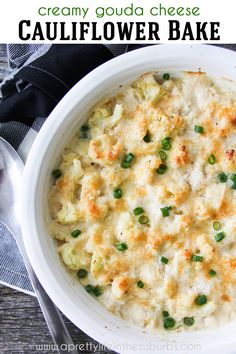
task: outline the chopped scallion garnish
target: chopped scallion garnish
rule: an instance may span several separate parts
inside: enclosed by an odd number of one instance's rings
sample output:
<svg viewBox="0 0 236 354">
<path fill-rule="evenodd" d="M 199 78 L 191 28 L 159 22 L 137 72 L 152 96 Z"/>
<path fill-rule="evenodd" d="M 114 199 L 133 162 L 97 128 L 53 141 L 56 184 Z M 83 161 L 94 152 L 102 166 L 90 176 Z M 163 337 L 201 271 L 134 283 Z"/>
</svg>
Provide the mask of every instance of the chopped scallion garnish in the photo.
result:
<svg viewBox="0 0 236 354">
<path fill-rule="evenodd" d="M 216 233 L 215 238 L 216 242 L 219 242 L 224 239 L 226 235 L 225 232 L 221 232 L 217 234 Z"/>
<path fill-rule="evenodd" d="M 126 162 L 131 163 L 133 161 L 134 157 L 135 156 L 131 153 L 130 153 L 126 155 L 125 160 Z"/>
<path fill-rule="evenodd" d="M 143 215 L 142 214 L 139 218 L 139 223 L 142 224 L 147 224 L 149 222 L 149 218 L 147 216 Z"/>
<path fill-rule="evenodd" d="M 160 175 L 163 175 L 167 170 L 168 169 L 166 165 L 164 164 L 160 164 L 159 168 L 156 169 L 156 173 Z"/>
<path fill-rule="evenodd" d="M 124 251 L 128 249 L 128 247 L 126 243 L 119 243 L 115 245 L 116 249 L 120 251 Z"/>
<path fill-rule="evenodd" d="M 167 81 L 168 80 L 170 79 L 170 74 L 168 73 L 164 73 L 163 76 L 163 80 Z"/>
<path fill-rule="evenodd" d="M 231 173 L 230 179 L 232 182 L 231 189 L 234 189 L 235 191 L 236 187 L 236 175 L 234 172 L 232 175 Z"/>
<path fill-rule="evenodd" d="M 87 277 L 88 273 L 87 270 L 83 269 L 79 269 L 77 273 L 78 277 L 82 279 L 86 277 Z"/>
<path fill-rule="evenodd" d="M 222 172 L 218 174 L 218 179 L 220 183 L 225 183 L 228 179 L 227 175 L 223 172 Z"/>
<path fill-rule="evenodd" d="M 113 195 L 115 199 L 120 199 L 122 196 L 122 189 L 121 188 L 117 188 L 113 191 Z"/>
<path fill-rule="evenodd" d="M 184 317 L 183 320 L 184 324 L 188 326 L 192 326 L 194 323 L 194 317 Z"/>
<path fill-rule="evenodd" d="M 197 305 L 201 306 L 207 303 L 208 301 L 207 297 L 204 295 L 198 295 L 195 301 Z"/>
<path fill-rule="evenodd" d="M 162 216 L 164 217 L 168 217 L 169 215 L 169 211 L 173 208 L 171 206 L 167 206 L 167 207 L 160 208 L 161 212 L 162 212 Z"/>
<path fill-rule="evenodd" d="M 102 293 L 102 291 L 100 287 L 98 286 L 97 286 L 93 288 L 93 294 L 97 297 L 101 295 Z"/>
<path fill-rule="evenodd" d="M 215 164 L 216 160 L 216 158 L 214 154 L 211 154 L 208 158 L 208 163 L 211 165 Z"/>
<path fill-rule="evenodd" d="M 221 226 L 220 222 L 216 221 L 214 221 L 213 224 L 213 229 L 217 231 L 221 228 Z"/>
<path fill-rule="evenodd" d="M 137 286 L 140 288 L 144 288 L 144 284 L 140 279 L 137 283 Z"/>
<path fill-rule="evenodd" d="M 89 293 L 92 294 L 97 297 L 101 295 L 102 293 L 102 291 L 100 287 L 98 286 L 94 286 L 90 284 L 89 284 L 85 286 L 85 290 Z"/>
<path fill-rule="evenodd" d="M 143 141 L 147 143 L 151 142 L 151 137 L 149 132 L 147 131 L 146 135 L 144 136 Z"/>
<path fill-rule="evenodd" d="M 165 329 L 170 329 L 174 327 L 176 322 L 175 321 L 174 319 L 170 317 L 166 317 L 165 319 L 164 317 L 163 324 Z"/>
<path fill-rule="evenodd" d="M 202 134 L 204 132 L 204 128 L 201 126 L 195 125 L 194 130 L 196 133 Z"/>
<path fill-rule="evenodd" d="M 193 254 L 191 258 L 192 261 L 195 262 L 202 262 L 203 261 L 203 257 L 198 255 Z"/>
<path fill-rule="evenodd" d="M 90 129 L 88 125 L 82 125 L 80 129 L 82 133 L 82 137 L 83 139 L 87 139 L 88 137 L 88 133 L 89 129 Z"/>
<path fill-rule="evenodd" d="M 89 130 L 89 126 L 87 125 L 82 125 L 80 129 L 82 133 L 83 132 L 88 131 Z"/>
<path fill-rule="evenodd" d="M 167 311 L 163 311 L 162 313 L 163 317 L 169 317 L 169 312 Z"/>
<path fill-rule="evenodd" d="M 169 261 L 169 259 L 163 256 L 161 258 L 161 262 L 165 264 L 167 264 Z"/>
<path fill-rule="evenodd" d="M 129 168 L 131 163 L 134 159 L 135 157 L 132 153 L 128 153 L 125 157 L 121 164 L 122 167 L 125 168 Z"/>
<path fill-rule="evenodd" d="M 60 169 L 56 169 L 52 171 L 52 176 L 56 179 L 57 179 L 62 176 L 62 173 Z"/>
<path fill-rule="evenodd" d="M 130 163 L 126 162 L 127 161 L 123 161 L 121 165 L 122 168 L 129 168 L 130 167 Z"/>
<path fill-rule="evenodd" d="M 81 230 L 77 229 L 76 229 L 71 232 L 71 236 L 75 238 L 79 236 L 81 234 Z"/>
<path fill-rule="evenodd" d="M 211 269 L 210 269 L 208 273 L 211 277 L 213 277 L 217 274 L 215 270 Z"/>
<path fill-rule="evenodd" d="M 144 213 L 144 209 L 141 207 L 136 207 L 133 211 L 134 215 L 138 216 L 139 215 L 143 214 Z"/>
<path fill-rule="evenodd" d="M 159 152 L 160 159 L 163 161 L 165 161 L 167 158 L 167 153 L 165 151 L 161 150 Z"/>
<path fill-rule="evenodd" d="M 171 144 L 171 138 L 169 137 L 164 138 L 161 142 L 161 145 L 163 150 L 170 150 L 172 145 Z"/>
</svg>

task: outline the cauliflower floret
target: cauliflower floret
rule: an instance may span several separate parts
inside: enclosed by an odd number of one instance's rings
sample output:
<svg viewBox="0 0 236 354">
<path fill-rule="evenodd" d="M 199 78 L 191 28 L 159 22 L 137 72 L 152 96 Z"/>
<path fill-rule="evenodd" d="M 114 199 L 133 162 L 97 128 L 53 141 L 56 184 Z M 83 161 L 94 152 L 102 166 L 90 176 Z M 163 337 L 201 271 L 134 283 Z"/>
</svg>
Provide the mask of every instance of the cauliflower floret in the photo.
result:
<svg viewBox="0 0 236 354">
<path fill-rule="evenodd" d="M 153 103 L 156 103 L 163 98 L 166 93 L 165 89 L 161 86 L 159 85 L 155 79 L 153 74 L 145 74 L 138 80 L 133 84 L 133 86 L 136 91 L 137 97 L 139 97 L 139 99 L 143 100 L 143 99 Z"/>
<path fill-rule="evenodd" d="M 122 276 L 118 276 L 113 279 L 111 291 L 112 295 L 113 296 L 117 299 L 123 298 L 122 297 L 125 295 L 129 288 L 129 279 L 127 276 L 123 275 Z"/>
<path fill-rule="evenodd" d="M 100 107 L 96 108 L 94 112 L 92 114 L 89 120 L 89 122 L 90 126 L 94 127 L 99 127 L 103 129 L 108 128 L 112 128 L 122 119 L 123 113 L 123 105 L 119 103 L 115 105 L 112 115 L 110 115 L 110 113 L 108 109 Z"/>
<path fill-rule="evenodd" d="M 81 182 L 81 200 L 84 201 L 89 201 L 94 200 L 100 196 L 101 194 L 101 190 L 103 186 L 103 181 L 99 174 L 97 173 L 92 173 L 90 174 L 86 174 L 83 178 Z"/>
<path fill-rule="evenodd" d="M 107 134 L 103 134 L 98 136 L 91 140 L 89 146 L 88 155 L 92 160 L 93 161 L 103 166 L 108 166 L 114 163 L 122 152 L 121 143 L 116 141 L 113 137 Z"/>
<path fill-rule="evenodd" d="M 68 167 L 72 165 L 73 164 L 73 160 L 75 160 L 79 157 L 73 152 L 68 152 L 70 153 L 64 153 L 62 157 L 62 162 L 60 166 L 60 167 L 63 172 L 67 172 Z"/>
<path fill-rule="evenodd" d="M 86 251 L 91 253 L 95 252 L 96 248 L 104 242 L 104 225 L 103 225 L 99 223 L 95 223 L 97 224 L 93 224 L 87 231 L 89 238 L 88 236 L 88 241 L 86 245 Z"/>
<path fill-rule="evenodd" d="M 84 252 L 83 249 L 82 245 L 84 242 L 84 240 L 78 240 L 81 245 L 75 244 L 66 243 L 61 246 L 58 250 L 61 257 L 66 266 L 67 266 L 72 270 L 77 270 L 81 268 L 87 267 L 90 261 L 90 259 L 89 255 Z"/>
<path fill-rule="evenodd" d="M 115 254 L 115 249 L 114 247 L 106 246 L 108 247 L 102 246 L 98 246 L 100 247 L 97 247 L 92 256 L 90 267 L 90 270 L 92 275 L 99 285 L 106 285 L 110 283 L 112 281 L 114 274 L 117 274 L 117 270 L 113 263 L 116 259 Z"/>
<path fill-rule="evenodd" d="M 123 318 L 139 326 L 144 326 L 148 324 L 150 320 L 151 316 L 151 314 L 148 310 L 144 305 L 138 304 L 134 302 L 133 303 L 129 302 L 124 306 L 123 307 L 121 311 Z"/>
<path fill-rule="evenodd" d="M 70 202 L 67 202 L 63 204 L 61 209 L 58 211 L 57 216 L 58 221 L 63 224 L 75 223 L 75 222 L 79 221 L 82 215 L 81 214 L 78 207 Z"/>
<path fill-rule="evenodd" d="M 119 104 L 116 104 L 114 111 L 111 117 L 107 118 L 105 123 L 106 125 L 106 127 L 111 128 L 115 126 L 122 118 L 123 114 L 123 105 Z"/>
<path fill-rule="evenodd" d="M 110 113 L 108 109 L 104 107 L 100 107 L 100 105 L 98 108 L 97 106 L 91 114 L 89 120 L 89 125 L 92 127 L 102 127 L 102 126 L 104 123 L 104 119 L 110 116 Z"/>
<path fill-rule="evenodd" d="M 67 168 L 66 174 L 76 182 L 83 176 L 84 172 L 84 170 L 82 168 L 81 163 L 79 159 L 73 159 L 72 164 L 68 169 Z"/>
<path fill-rule="evenodd" d="M 103 169 L 101 172 L 101 176 L 106 183 L 110 186 L 115 187 L 119 186 L 125 179 L 124 170 L 118 166 L 114 166 L 116 167 L 111 166 L 108 170 Z"/>
</svg>

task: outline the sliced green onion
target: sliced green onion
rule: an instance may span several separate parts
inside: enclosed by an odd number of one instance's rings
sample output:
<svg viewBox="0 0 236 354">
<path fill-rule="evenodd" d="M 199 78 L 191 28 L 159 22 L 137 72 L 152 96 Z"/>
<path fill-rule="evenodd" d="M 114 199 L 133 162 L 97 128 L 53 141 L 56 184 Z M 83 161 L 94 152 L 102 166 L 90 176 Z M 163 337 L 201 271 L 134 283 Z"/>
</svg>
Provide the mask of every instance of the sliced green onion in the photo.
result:
<svg viewBox="0 0 236 354">
<path fill-rule="evenodd" d="M 135 156 L 131 153 L 127 154 L 121 164 L 122 168 L 129 168 L 130 166 L 130 164 L 133 160 Z"/>
<path fill-rule="evenodd" d="M 142 224 L 147 224 L 149 222 L 149 218 L 147 216 L 143 215 L 142 214 L 139 218 L 139 223 Z"/>
<path fill-rule="evenodd" d="M 114 246 L 118 249 L 116 250 L 123 251 L 124 251 L 128 249 L 128 247 L 126 243 L 119 243 Z"/>
<path fill-rule="evenodd" d="M 127 154 L 124 160 L 125 161 L 129 163 L 131 163 L 133 161 L 134 157 L 135 156 L 131 153 Z"/>
<path fill-rule="evenodd" d="M 89 293 L 93 293 L 94 286 L 93 286 L 90 284 L 89 284 L 85 286 L 85 290 Z"/>
<path fill-rule="evenodd" d="M 208 162 L 211 166 L 212 165 L 216 162 L 216 158 L 214 154 L 211 154 L 208 158 Z"/>
<path fill-rule="evenodd" d="M 224 239 L 226 235 L 225 232 L 221 232 L 217 234 L 216 233 L 215 238 L 216 242 L 219 242 Z"/>
<path fill-rule="evenodd" d="M 232 175 L 231 173 L 230 180 L 234 183 L 236 183 L 236 175 L 234 172 Z"/>
<path fill-rule="evenodd" d="M 170 78 L 170 74 L 168 73 L 164 73 L 163 76 L 163 80 L 169 80 Z"/>
<path fill-rule="evenodd" d="M 162 212 L 162 216 L 164 217 L 168 217 L 169 215 L 169 211 L 173 208 L 171 206 L 167 206 L 167 207 L 160 208 L 161 212 Z"/>
<path fill-rule="evenodd" d="M 82 137 L 83 139 L 87 139 L 88 138 L 88 134 L 89 126 L 85 125 L 82 125 L 80 129 L 82 133 Z"/>
<path fill-rule="evenodd" d="M 101 295 L 102 293 L 102 291 L 100 287 L 99 286 L 95 286 L 95 288 L 93 285 L 89 284 L 85 286 L 85 290 L 89 293 L 92 294 L 97 297 Z"/>
<path fill-rule="evenodd" d="M 71 232 L 71 236 L 75 238 L 79 236 L 81 234 L 81 230 L 77 229 L 76 229 Z"/>
<path fill-rule="evenodd" d="M 208 273 L 211 277 L 213 277 L 217 274 L 215 270 L 211 269 L 210 269 Z"/>
<path fill-rule="evenodd" d="M 193 254 L 191 258 L 192 261 L 195 262 L 202 262 L 203 261 L 203 257 L 198 255 Z"/>
<path fill-rule="evenodd" d="M 80 132 L 85 132 L 89 130 L 89 126 L 87 125 L 82 125 L 80 129 L 82 131 Z"/>
<path fill-rule="evenodd" d="M 223 172 L 222 172 L 218 174 L 218 179 L 220 183 L 225 183 L 228 179 L 227 175 Z"/>
<path fill-rule="evenodd" d="M 165 151 L 161 150 L 159 152 L 160 159 L 164 161 L 165 160 L 167 159 L 167 153 Z"/>
<path fill-rule="evenodd" d="M 234 189 L 235 191 L 236 187 L 236 174 L 234 173 L 235 174 L 231 174 L 230 179 L 233 183 L 232 182 L 231 189 Z"/>
<path fill-rule="evenodd" d="M 77 273 L 78 277 L 82 279 L 86 277 L 87 277 L 88 273 L 87 270 L 83 269 L 79 269 Z"/>
<path fill-rule="evenodd" d="M 143 139 L 143 141 L 147 143 L 151 142 L 151 137 L 149 132 L 147 132 Z"/>
<path fill-rule="evenodd" d="M 140 288 L 144 288 L 144 284 L 140 279 L 137 283 L 137 286 Z"/>
<path fill-rule="evenodd" d="M 195 301 L 197 305 L 201 306 L 207 303 L 208 301 L 207 297 L 204 295 L 198 295 Z"/>
<path fill-rule="evenodd" d="M 221 228 L 221 226 L 220 222 L 216 221 L 214 222 L 213 223 L 213 229 L 217 231 Z"/>
<path fill-rule="evenodd" d="M 121 167 L 124 168 L 129 168 L 130 167 L 130 163 L 125 161 L 124 161 L 121 163 Z"/>
<path fill-rule="evenodd" d="M 162 164 L 161 164 L 157 170 L 156 168 L 156 173 L 160 175 L 163 175 L 167 170 L 168 169 L 166 165 Z"/>
<path fill-rule="evenodd" d="M 122 189 L 121 188 L 117 188 L 113 191 L 113 195 L 115 199 L 120 199 L 122 196 Z"/>
<path fill-rule="evenodd" d="M 98 286 L 97 286 L 93 288 L 93 292 L 94 296 L 98 297 L 99 296 L 102 294 L 102 291 L 100 287 Z"/>
<path fill-rule="evenodd" d="M 161 262 L 165 264 L 168 264 L 169 260 L 169 259 L 163 256 L 161 258 Z"/>
<path fill-rule="evenodd" d="M 194 130 L 197 134 L 198 133 L 202 134 L 204 132 L 204 128 L 201 126 L 195 125 Z"/>
<path fill-rule="evenodd" d="M 169 312 L 167 311 L 163 311 L 162 313 L 163 317 L 169 317 Z"/>
<path fill-rule="evenodd" d="M 52 176 L 56 179 L 57 179 L 62 176 L 62 173 L 60 169 L 56 169 L 52 171 Z"/>
<path fill-rule="evenodd" d="M 175 321 L 173 318 L 169 317 L 165 318 L 164 317 L 163 324 L 165 329 L 169 329 L 174 327 L 176 322 Z"/>
<path fill-rule="evenodd" d="M 164 150 L 170 150 L 172 145 L 171 144 L 171 138 L 169 137 L 164 138 L 161 142 L 162 148 Z"/>
<path fill-rule="evenodd" d="M 183 320 L 184 324 L 188 326 L 192 326 L 194 323 L 194 317 L 184 317 Z"/>
<path fill-rule="evenodd" d="M 139 215 L 143 214 L 144 213 L 144 209 L 141 207 L 136 207 L 133 211 L 134 215 L 138 216 Z"/>
</svg>

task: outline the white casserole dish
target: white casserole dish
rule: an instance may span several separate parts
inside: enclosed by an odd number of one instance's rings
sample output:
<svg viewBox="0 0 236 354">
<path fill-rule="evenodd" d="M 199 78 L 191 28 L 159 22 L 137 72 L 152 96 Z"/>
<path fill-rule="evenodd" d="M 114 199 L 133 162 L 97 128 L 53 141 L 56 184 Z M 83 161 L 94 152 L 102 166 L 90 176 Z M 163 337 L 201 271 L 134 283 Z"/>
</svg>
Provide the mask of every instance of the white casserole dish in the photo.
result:
<svg viewBox="0 0 236 354">
<path fill-rule="evenodd" d="M 166 336 L 146 334 L 142 329 L 134 327 L 111 314 L 84 290 L 79 283 L 74 280 L 63 267 L 59 260 L 54 242 L 46 229 L 48 219 L 47 200 L 48 190 L 51 182 L 51 170 L 57 166 L 61 153 L 73 132 L 83 123 L 89 110 L 94 103 L 103 97 L 109 95 L 121 85 L 130 82 L 144 72 L 152 71 L 173 72 L 184 70 L 198 71 L 200 69 L 215 77 L 224 77 L 236 81 L 236 53 L 228 50 L 212 46 L 200 45 L 162 45 L 143 48 L 116 58 L 104 64 L 90 73 L 71 89 L 54 110 L 41 130 L 32 148 L 26 164 L 24 176 L 22 211 L 22 225 L 25 244 L 27 252 L 33 267 L 41 283 L 49 295 L 62 312 L 77 326 L 93 338 L 120 353 L 152 353 L 156 352 L 165 353 L 182 353 L 186 352 L 211 353 L 235 353 L 236 337 L 232 334 L 236 329 L 236 320 L 222 327 L 212 330 L 182 333 L 167 332 Z"/>
</svg>

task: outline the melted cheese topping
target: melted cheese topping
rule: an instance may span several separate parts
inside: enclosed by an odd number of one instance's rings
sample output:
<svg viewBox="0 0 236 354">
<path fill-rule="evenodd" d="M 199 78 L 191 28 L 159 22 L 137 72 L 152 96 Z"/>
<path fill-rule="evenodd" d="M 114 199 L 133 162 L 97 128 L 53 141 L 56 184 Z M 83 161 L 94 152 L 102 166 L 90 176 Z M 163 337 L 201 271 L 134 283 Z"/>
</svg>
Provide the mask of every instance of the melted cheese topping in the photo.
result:
<svg viewBox="0 0 236 354">
<path fill-rule="evenodd" d="M 175 321 L 173 329 L 178 331 L 209 328 L 222 324 L 235 316 L 236 304 L 236 190 L 236 183 L 230 179 L 236 171 L 236 105 L 235 92 L 219 86 L 202 73 L 188 73 L 165 81 L 153 73 L 147 73 L 113 97 L 100 101 L 92 110 L 88 118 L 88 131 L 85 127 L 77 133 L 65 150 L 60 165 L 62 176 L 56 180 L 51 189 L 49 199 L 52 218 L 50 232 L 58 242 L 58 251 L 65 266 L 76 275 L 81 268 L 87 271 L 84 278 L 79 279 L 83 286 L 92 285 L 86 288 L 109 310 L 127 320 L 150 329 L 164 328 L 163 311 L 167 311 Z M 146 224 L 139 223 L 140 215 L 135 215 L 133 210 L 138 207 L 143 208 L 143 215 L 149 219 Z M 200 305 L 196 302 L 200 295 L 205 295 L 207 303 Z M 184 317 L 194 317 L 194 324 L 189 328 Z M 224 172 L 228 178 L 227 182 L 220 182 L 218 175 Z M 122 191 L 122 197 L 116 200 L 114 192 L 119 187 Z M 130 152 L 132 161 L 122 167 L 125 158 Z M 72 237 L 71 232 L 78 229 L 82 232 L 78 237 Z M 217 220 L 220 224 L 219 230 L 215 231 L 212 224 Z M 159 153 L 162 149 L 168 158 L 162 161 Z M 195 125 L 204 128 L 202 133 L 195 132 Z M 208 159 L 213 153 L 216 163 L 210 164 Z M 224 238 L 217 243 L 215 236 L 220 233 Z M 169 137 L 167 148 L 162 140 Z M 210 269 L 216 271 L 215 277 L 209 274 Z M 168 207 L 166 216 L 160 208 Z M 194 261 L 193 255 L 199 256 L 201 261 Z M 122 244 L 125 249 L 119 250 L 116 244 Z M 147 134 L 150 141 L 143 140 Z"/>
</svg>

